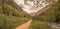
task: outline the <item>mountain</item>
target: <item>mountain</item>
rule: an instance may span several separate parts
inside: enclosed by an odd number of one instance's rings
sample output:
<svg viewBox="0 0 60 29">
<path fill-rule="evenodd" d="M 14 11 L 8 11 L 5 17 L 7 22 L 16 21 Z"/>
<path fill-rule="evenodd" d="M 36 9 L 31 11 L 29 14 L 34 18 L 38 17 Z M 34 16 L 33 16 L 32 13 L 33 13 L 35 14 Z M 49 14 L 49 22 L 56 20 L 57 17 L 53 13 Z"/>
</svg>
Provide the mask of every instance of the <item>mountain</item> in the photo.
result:
<svg viewBox="0 0 60 29">
<path fill-rule="evenodd" d="M 14 7 L 13 5 L 8 3 L 4 0 L 0 0 L 0 29 L 13 29 L 22 24 L 26 22 L 31 19 L 32 19 L 31 25 L 30 25 L 29 29 L 53 29 L 51 27 L 47 25 L 50 21 L 50 24 L 53 23 L 53 22 L 58 24 L 59 22 L 60 24 L 60 0 L 52 7 L 44 12 L 36 16 L 32 17 L 26 14 L 26 13 L 19 9 Z M 8 0 L 8 2 L 9 2 L 9 1 Z M 47 24 L 47 22 L 48 22 L 48 23 Z"/>
</svg>

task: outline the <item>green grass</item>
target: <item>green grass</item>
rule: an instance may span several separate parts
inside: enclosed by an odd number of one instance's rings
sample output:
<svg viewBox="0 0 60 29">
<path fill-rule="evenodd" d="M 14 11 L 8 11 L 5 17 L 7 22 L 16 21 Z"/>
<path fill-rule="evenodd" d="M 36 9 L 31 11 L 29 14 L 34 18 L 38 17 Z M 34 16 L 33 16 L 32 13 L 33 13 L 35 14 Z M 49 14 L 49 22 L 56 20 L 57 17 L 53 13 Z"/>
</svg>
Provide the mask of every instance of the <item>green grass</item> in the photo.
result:
<svg viewBox="0 0 60 29">
<path fill-rule="evenodd" d="M 52 29 L 52 28 L 48 26 L 46 22 L 40 21 L 32 20 L 32 22 L 30 28 L 31 29 Z"/>
<path fill-rule="evenodd" d="M 2 10 L 2 6 L 0 5 L 0 29 L 15 29 L 16 27 L 28 21 L 28 20 L 33 19 L 30 26 L 29 29 L 53 29 L 47 25 L 46 22 L 44 22 L 44 21 L 50 21 L 50 22 L 54 22 L 56 18 L 55 18 L 55 14 L 57 14 L 57 15 L 60 14 L 59 12 L 60 12 L 60 3 L 58 3 L 53 7 L 52 8 L 44 12 L 43 14 L 41 14 L 35 17 L 35 19 L 34 19 L 30 17 L 30 18 L 24 17 L 24 13 L 14 8 L 11 5 L 9 5 L 7 3 L 4 3 L 4 8 L 5 8 L 5 14 L 3 13 L 4 10 Z M 6 15 L 6 12 L 7 14 L 9 13 L 9 16 L 8 15 Z M 44 21 L 39 20 L 42 18 L 42 20 L 44 20 Z M 13 15 L 15 15 L 14 17 Z M 56 13 L 55 12 L 56 11 Z M 16 16 L 18 16 L 16 17 Z M 8 13 L 7 13 L 8 12 Z M 13 13 L 14 13 L 14 14 Z M 13 15 L 12 14 L 13 14 Z M 60 15 L 59 15 L 60 16 Z"/>
<path fill-rule="evenodd" d="M 30 19 L 28 18 L 21 18 L 12 16 L 8 16 L 1 14 L 0 15 L 0 29 L 3 29 L 1 28 L 6 29 L 14 29 L 18 26 L 28 21 Z M 31 24 L 29 28 L 30 29 L 53 29 L 51 28 L 48 26 L 47 26 L 46 22 L 36 21 L 38 20 L 32 20 Z"/>
<path fill-rule="evenodd" d="M 0 27 L 3 27 L 1 28 L 0 29 L 4 28 L 5 29 L 13 29 L 18 26 L 28 21 L 30 19 L 26 18 L 20 18 L 11 16 L 1 15 L 0 13 Z"/>
</svg>

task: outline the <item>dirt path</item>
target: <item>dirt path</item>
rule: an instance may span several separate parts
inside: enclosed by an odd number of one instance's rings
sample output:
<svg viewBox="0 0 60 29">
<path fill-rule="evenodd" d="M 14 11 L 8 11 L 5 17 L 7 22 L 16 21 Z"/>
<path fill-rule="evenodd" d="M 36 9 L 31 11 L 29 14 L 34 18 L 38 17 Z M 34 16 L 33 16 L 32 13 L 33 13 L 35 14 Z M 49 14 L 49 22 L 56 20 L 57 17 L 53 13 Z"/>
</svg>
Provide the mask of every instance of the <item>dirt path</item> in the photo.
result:
<svg viewBox="0 0 60 29">
<path fill-rule="evenodd" d="M 18 29 L 28 29 L 32 20 L 29 20 L 29 21 L 15 28 Z"/>
</svg>

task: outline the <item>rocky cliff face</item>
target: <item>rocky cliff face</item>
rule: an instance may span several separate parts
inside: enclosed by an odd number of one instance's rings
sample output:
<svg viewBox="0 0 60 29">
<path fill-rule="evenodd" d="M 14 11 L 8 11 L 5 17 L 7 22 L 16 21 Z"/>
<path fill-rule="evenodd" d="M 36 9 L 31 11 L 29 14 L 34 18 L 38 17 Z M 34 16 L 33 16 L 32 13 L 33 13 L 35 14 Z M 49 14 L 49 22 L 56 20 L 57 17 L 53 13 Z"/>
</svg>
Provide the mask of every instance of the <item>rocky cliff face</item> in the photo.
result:
<svg viewBox="0 0 60 29">
<path fill-rule="evenodd" d="M 6 2 L 10 5 L 11 5 L 15 8 L 19 10 L 21 10 L 21 8 L 12 0 L 6 0 Z"/>
</svg>

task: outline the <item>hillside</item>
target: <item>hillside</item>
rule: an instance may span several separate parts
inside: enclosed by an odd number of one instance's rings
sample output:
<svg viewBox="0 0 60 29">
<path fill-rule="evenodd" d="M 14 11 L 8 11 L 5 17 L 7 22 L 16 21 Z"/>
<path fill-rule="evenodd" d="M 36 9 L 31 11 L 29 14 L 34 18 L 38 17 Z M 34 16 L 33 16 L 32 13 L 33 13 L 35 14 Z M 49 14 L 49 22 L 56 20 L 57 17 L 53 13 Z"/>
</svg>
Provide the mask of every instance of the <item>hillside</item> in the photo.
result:
<svg viewBox="0 0 60 29">
<path fill-rule="evenodd" d="M 26 14 L 21 10 L 15 8 L 10 4 L 6 3 L 6 1 L 2 2 L 4 1 L 0 0 L 0 29 L 13 29 L 22 24 L 26 22 L 31 19 L 32 19 L 32 22 L 29 28 L 30 29 L 54 29 L 47 25 L 49 23 L 47 22 L 54 23 L 52 22 L 59 24 L 60 22 L 60 0 L 52 7 L 49 9 L 40 14 L 33 17 L 30 16 Z"/>
</svg>

